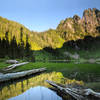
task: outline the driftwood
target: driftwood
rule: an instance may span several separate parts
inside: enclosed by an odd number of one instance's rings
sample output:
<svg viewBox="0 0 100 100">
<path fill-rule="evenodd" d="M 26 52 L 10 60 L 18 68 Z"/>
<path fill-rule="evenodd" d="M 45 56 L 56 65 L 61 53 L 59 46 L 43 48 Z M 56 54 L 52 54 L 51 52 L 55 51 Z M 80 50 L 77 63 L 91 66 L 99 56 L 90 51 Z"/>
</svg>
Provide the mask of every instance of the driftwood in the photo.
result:
<svg viewBox="0 0 100 100">
<path fill-rule="evenodd" d="M 38 68 L 40 69 L 36 69 L 25 71 L 13 73 L 11 73 L 0 75 L 0 82 L 8 81 L 9 80 L 18 78 L 22 77 L 33 74 L 40 72 L 42 72 L 46 70 L 46 68 Z"/>
<path fill-rule="evenodd" d="M 20 63 L 16 60 L 6 60 L 6 63 L 11 64 L 17 64 Z"/>
<path fill-rule="evenodd" d="M 67 87 L 69 86 L 62 87 L 62 85 L 60 85 L 54 82 L 46 80 L 47 84 L 48 83 L 54 87 L 62 93 L 66 95 L 68 95 L 68 94 L 74 98 L 74 99 L 78 100 L 88 100 L 88 95 L 89 97 L 91 95 L 97 98 L 100 98 L 100 93 L 95 92 L 91 89 L 86 89 L 72 88 Z M 87 99 L 86 99 L 86 98 L 87 98 Z"/>
<path fill-rule="evenodd" d="M 98 93 L 94 91 L 91 89 L 85 89 L 84 92 L 84 94 L 88 96 L 88 95 L 92 95 L 98 98 L 100 98 L 100 93 Z"/>
<path fill-rule="evenodd" d="M 19 66 L 24 65 L 30 63 L 28 62 L 22 62 L 24 63 L 14 64 L 9 66 L 2 70 L 7 71 L 8 71 L 13 69 Z"/>
</svg>

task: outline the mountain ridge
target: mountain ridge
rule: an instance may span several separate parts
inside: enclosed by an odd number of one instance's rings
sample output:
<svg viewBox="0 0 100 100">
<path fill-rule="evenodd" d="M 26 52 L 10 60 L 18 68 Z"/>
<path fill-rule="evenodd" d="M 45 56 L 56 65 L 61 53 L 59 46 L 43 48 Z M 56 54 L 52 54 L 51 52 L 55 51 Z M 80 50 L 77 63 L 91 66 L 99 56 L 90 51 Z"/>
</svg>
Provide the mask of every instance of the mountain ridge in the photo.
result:
<svg viewBox="0 0 100 100">
<path fill-rule="evenodd" d="M 83 16 L 81 19 L 78 15 L 74 15 L 73 18 L 67 18 L 64 20 L 60 22 L 60 23 L 55 30 L 53 29 L 48 30 L 43 32 L 37 32 L 31 31 L 23 25 L 18 23 L 14 21 L 11 21 L 5 18 L 0 17 L 0 37 L 1 39 L 5 37 L 6 32 L 9 31 L 8 34 L 9 41 L 15 36 L 18 43 L 20 42 L 20 29 L 23 28 L 23 40 L 25 43 L 26 39 L 26 35 L 30 36 L 29 37 L 29 42 L 31 45 L 31 49 L 34 50 L 40 50 L 46 47 L 51 47 L 55 49 L 56 48 L 61 48 L 63 45 L 63 43 L 72 40 L 82 39 L 86 36 L 89 35 L 94 37 L 99 36 L 100 36 L 100 10 L 99 10 L 95 8 L 91 9 L 89 9 L 91 8 L 87 9 L 83 12 Z"/>
<path fill-rule="evenodd" d="M 69 36 L 71 39 L 70 34 L 74 36 L 74 35 L 78 36 L 79 35 L 84 35 L 79 37 L 79 38 L 77 36 L 76 39 L 79 39 L 81 37 L 82 39 L 84 36 L 85 35 L 89 35 L 96 36 L 100 35 L 97 33 L 100 33 L 100 12 L 99 10 L 95 8 L 91 9 L 90 8 L 86 10 L 83 12 L 83 16 L 81 19 L 78 15 L 74 15 L 73 18 L 67 18 L 63 21 L 61 21 L 57 28 L 58 31 L 63 31 L 65 34 L 65 39 L 67 40 Z M 97 28 L 98 26 L 98 30 Z M 62 33 L 61 35 L 63 35 Z M 74 38 L 73 40 L 75 40 Z"/>
</svg>

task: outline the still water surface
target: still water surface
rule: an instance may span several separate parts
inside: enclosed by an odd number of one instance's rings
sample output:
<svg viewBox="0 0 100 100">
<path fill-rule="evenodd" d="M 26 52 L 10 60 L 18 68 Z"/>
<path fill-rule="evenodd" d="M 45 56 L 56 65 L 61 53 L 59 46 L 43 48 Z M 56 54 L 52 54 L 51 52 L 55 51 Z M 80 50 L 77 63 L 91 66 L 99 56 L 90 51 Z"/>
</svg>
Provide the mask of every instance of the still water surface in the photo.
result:
<svg viewBox="0 0 100 100">
<path fill-rule="evenodd" d="M 36 86 L 38 87 L 31 88 L 22 94 L 15 97 L 13 97 L 7 100 L 61 100 L 63 99 L 56 94 L 56 93 L 45 87 L 40 86 Z"/>
<path fill-rule="evenodd" d="M 42 75 L 33 76 L 22 79 L 12 81 L 1 84 L 0 82 L 0 100 L 62 100 L 62 98 L 56 94 L 57 93 L 53 91 L 48 88 L 45 88 L 49 86 L 50 85 L 43 80 L 46 80 L 47 75 L 44 75 L 40 74 Z M 47 76 L 50 77 L 50 75 Z"/>
</svg>

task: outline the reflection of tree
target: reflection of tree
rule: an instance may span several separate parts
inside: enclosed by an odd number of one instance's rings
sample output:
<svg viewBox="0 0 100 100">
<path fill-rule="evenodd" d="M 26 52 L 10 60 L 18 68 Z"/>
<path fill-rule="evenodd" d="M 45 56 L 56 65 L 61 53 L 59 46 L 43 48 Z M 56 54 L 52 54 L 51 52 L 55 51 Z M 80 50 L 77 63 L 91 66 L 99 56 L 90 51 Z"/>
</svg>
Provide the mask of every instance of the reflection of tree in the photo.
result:
<svg viewBox="0 0 100 100">
<path fill-rule="evenodd" d="M 2 88 L 0 91 L 0 100 L 5 100 L 9 98 L 17 96 L 21 94 L 32 87 L 39 86 L 43 86 L 50 87 L 50 85 L 47 85 L 49 84 L 44 81 L 47 80 L 53 81 L 59 83 L 64 83 L 69 84 L 73 83 L 76 84 L 74 83 L 78 84 L 82 84 L 84 82 L 80 81 L 72 80 L 66 78 L 66 80 L 63 80 L 64 78 L 62 74 L 63 73 L 57 72 L 53 72 L 51 73 L 46 73 L 33 77 L 22 81 L 22 80 L 18 82 L 14 83 L 8 85 L 8 83 L 4 88 L 1 83 L 0 85 L 1 87 L 0 88 Z M 43 96 L 42 95 L 41 99 L 45 98 Z"/>
<path fill-rule="evenodd" d="M 11 84 L 4 87 L 0 90 L 0 100 L 4 100 L 12 97 L 19 96 L 17 95 L 21 94 L 27 90 L 31 87 L 38 86 L 38 85 L 41 86 L 39 85 L 44 86 L 50 86 L 44 81 L 46 80 L 50 80 L 55 81 L 59 83 L 61 83 L 61 78 L 62 80 L 63 76 L 62 74 L 58 72 L 59 73 L 53 72 L 52 73 L 48 73 L 39 75 L 35 77 L 30 78 L 26 80 L 14 83 Z"/>
<path fill-rule="evenodd" d="M 21 90 L 23 94 L 24 90 L 23 82 L 22 80 L 21 85 L 22 90 Z"/>
<path fill-rule="evenodd" d="M 27 80 L 27 86 L 28 88 L 29 81 L 27 78 L 26 82 Z"/>
</svg>

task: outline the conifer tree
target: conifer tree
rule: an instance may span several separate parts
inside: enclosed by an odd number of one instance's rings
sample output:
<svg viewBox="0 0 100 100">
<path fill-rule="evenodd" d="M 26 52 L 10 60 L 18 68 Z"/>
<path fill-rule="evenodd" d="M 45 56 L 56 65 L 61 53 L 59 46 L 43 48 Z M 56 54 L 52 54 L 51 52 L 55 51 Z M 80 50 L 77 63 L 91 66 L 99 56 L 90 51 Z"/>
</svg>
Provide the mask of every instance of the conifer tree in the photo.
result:
<svg viewBox="0 0 100 100">
<path fill-rule="evenodd" d="M 28 35 L 26 35 L 26 40 L 25 53 L 25 57 L 28 57 L 28 59 L 31 53 L 30 46 L 30 45 L 28 41 Z"/>
<path fill-rule="evenodd" d="M 23 58 L 24 56 L 24 47 L 23 34 L 23 28 L 21 26 L 20 33 L 20 58 Z"/>
<path fill-rule="evenodd" d="M 5 48 L 6 56 L 10 55 L 9 54 L 9 44 L 8 35 L 9 31 L 7 31 L 5 35 L 6 42 L 5 46 L 6 50 Z"/>
<path fill-rule="evenodd" d="M 11 59 L 12 58 L 14 59 L 18 57 L 17 50 L 18 46 L 17 48 L 17 44 L 15 36 L 14 36 L 12 40 L 10 46 L 10 47 L 11 52 L 10 50 L 11 54 L 10 52 Z"/>
</svg>

